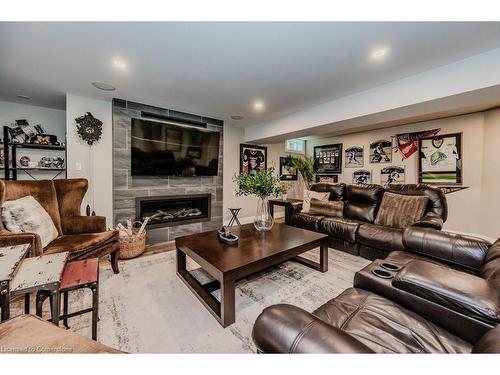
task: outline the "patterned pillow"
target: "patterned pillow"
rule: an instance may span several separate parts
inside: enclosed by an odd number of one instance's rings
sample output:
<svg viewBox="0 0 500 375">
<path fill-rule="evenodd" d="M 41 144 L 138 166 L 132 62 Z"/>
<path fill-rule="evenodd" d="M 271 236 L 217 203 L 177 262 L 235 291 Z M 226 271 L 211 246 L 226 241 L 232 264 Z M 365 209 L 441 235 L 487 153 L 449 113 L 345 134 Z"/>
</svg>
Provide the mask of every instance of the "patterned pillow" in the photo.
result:
<svg viewBox="0 0 500 375">
<path fill-rule="evenodd" d="M 376 218 L 374 223 L 378 225 L 388 226 L 398 228 L 406 228 L 423 217 L 427 205 L 428 197 L 424 196 L 414 196 L 390 193 L 391 192 L 385 192 Z"/>
<path fill-rule="evenodd" d="M 344 201 L 322 201 L 312 197 L 311 201 L 309 213 L 312 214 L 325 216 L 332 217 L 343 218 Z"/>
<path fill-rule="evenodd" d="M 330 192 L 323 193 L 321 192 L 317 192 L 305 189 L 304 191 L 303 198 L 302 212 L 305 213 L 309 213 L 311 203 L 311 199 L 314 198 L 323 201 L 328 201 L 328 200 L 330 196 Z"/>
<path fill-rule="evenodd" d="M 16 200 L 7 201 L 3 203 L 1 216 L 6 229 L 15 233 L 26 232 L 35 233 L 40 236 L 43 248 L 59 236 L 53 221 L 47 212 L 33 196 L 26 196 Z"/>
</svg>

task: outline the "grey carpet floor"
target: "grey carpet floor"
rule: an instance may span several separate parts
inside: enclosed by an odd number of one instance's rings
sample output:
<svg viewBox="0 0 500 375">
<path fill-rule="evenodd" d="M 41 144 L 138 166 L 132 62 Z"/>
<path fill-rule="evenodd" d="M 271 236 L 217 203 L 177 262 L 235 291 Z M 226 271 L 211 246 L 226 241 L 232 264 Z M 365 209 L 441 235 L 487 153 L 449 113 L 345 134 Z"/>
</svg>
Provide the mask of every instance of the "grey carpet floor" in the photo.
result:
<svg viewBox="0 0 500 375">
<path fill-rule="evenodd" d="M 329 254 L 329 271 L 324 274 L 292 261 L 277 266 L 238 282 L 236 292 L 236 322 L 224 330 L 175 274 L 175 251 L 167 252 L 120 262 L 121 273 L 115 276 L 107 263 L 100 266 L 100 319 L 98 327 L 98 341 L 127 352 L 138 353 L 250 353 L 256 351 L 251 338 L 252 327 L 257 317 L 265 307 L 278 303 L 289 303 L 311 311 L 352 286 L 354 273 L 370 263 L 365 259 L 330 249 Z M 90 337 L 91 329 L 90 313 L 69 320 L 71 329 Z M 90 291 L 77 291 L 70 295 L 70 311 L 83 308 L 90 303 Z M 20 313 L 22 308 L 21 300 L 13 305 L 13 313 Z M 312 259 L 318 259 L 318 250 L 313 250 L 305 255 Z M 200 280 L 207 277 L 203 272 L 195 272 Z M 191 261 L 187 266 L 194 270 L 199 267 Z M 213 294 L 218 297 L 217 291 Z"/>
</svg>

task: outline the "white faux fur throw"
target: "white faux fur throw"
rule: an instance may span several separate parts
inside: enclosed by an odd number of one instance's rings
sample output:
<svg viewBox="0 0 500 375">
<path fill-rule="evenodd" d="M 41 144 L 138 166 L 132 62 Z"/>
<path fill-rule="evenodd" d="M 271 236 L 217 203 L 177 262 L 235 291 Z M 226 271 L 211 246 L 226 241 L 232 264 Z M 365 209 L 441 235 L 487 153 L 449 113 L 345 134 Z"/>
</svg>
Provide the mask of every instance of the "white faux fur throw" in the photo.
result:
<svg viewBox="0 0 500 375">
<path fill-rule="evenodd" d="M 19 199 L 4 202 L 2 209 L 2 220 L 6 229 L 14 233 L 25 232 L 37 233 L 40 236 L 43 248 L 58 237 L 58 232 L 50 216 L 47 212 L 33 196 L 27 196 Z"/>
</svg>

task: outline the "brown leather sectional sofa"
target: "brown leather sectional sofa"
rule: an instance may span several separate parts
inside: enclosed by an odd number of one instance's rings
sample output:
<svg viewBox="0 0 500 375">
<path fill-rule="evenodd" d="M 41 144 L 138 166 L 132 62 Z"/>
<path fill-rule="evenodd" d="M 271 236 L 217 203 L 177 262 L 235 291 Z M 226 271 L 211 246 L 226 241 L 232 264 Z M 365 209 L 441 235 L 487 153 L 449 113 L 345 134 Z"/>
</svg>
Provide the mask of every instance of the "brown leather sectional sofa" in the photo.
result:
<svg viewBox="0 0 500 375">
<path fill-rule="evenodd" d="M 500 353 L 500 238 L 492 245 L 480 239 L 448 233 L 429 228 L 409 227 L 403 233 L 404 251 L 393 251 L 384 259 L 376 260 L 355 275 L 353 288 L 348 289 L 311 313 L 290 305 L 275 305 L 264 310 L 255 323 L 253 331 L 254 341 L 259 351 L 269 353 Z"/>
<path fill-rule="evenodd" d="M 320 183 L 312 184 L 310 189 L 317 192 L 330 192 L 330 201 L 340 200 L 344 202 L 343 218 L 331 217 L 323 215 L 314 215 L 301 212 L 302 202 L 289 202 L 285 207 L 285 223 L 305 229 L 322 232 L 329 235 L 330 247 L 369 259 L 383 258 L 391 251 L 404 250 L 403 239 L 403 229 L 384 226 L 374 224 L 385 191 L 399 194 L 428 197 L 427 206 L 423 218 L 412 225 L 414 226 L 441 229 L 447 218 L 448 209 L 445 196 L 441 190 L 422 184 L 391 185 L 388 189 L 378 185 L 355 185 Z"/>
</svg>

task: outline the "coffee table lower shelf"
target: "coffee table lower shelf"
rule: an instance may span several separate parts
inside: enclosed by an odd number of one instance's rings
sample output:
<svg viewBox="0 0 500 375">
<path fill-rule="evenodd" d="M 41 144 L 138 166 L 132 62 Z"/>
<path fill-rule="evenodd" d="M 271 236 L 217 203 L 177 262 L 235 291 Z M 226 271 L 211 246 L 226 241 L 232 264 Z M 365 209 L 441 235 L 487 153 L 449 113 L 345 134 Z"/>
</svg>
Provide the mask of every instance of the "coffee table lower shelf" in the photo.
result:
<svg viewBox="0 0 500 375">
<path fill-rule="evenodd" d="M 186 269 L 186 254 L 181 249 L 177 248 L 176 252 L 177 266 L 177 274 L 185 284 L 221 325 L 224 328 L 235 322 L 235 285 L 238 280 L 228 275 L 222 275 L 222 280 L 215 280 L 206 284 L 202 284 Z M 302 264 L 324 273 L 328 271 L 328 247 L 326 243 L 320 245 L 320 262 L 318 263 L 298 255 L 289 258 L 277 263 L 271 264 L 264 268 L 255 270 L 256 273 L 264 269 L 288 260 L 294 260 Z M 220 302 L 210 293 L 220 288 Z M 217 276 L 210 273 L 208 269 L 204 269 L 214 277 Z M 244 275 L 241 279 L 250 275 Z"/>
</svg>

